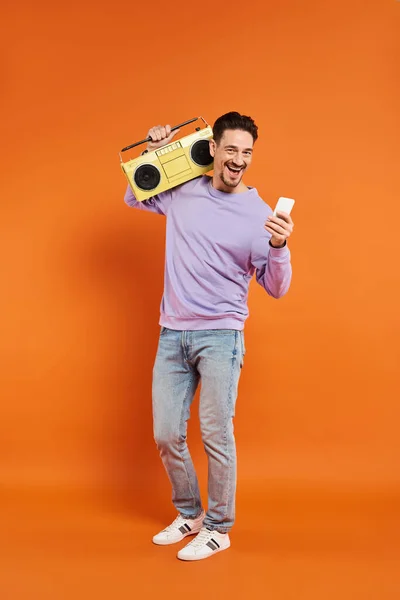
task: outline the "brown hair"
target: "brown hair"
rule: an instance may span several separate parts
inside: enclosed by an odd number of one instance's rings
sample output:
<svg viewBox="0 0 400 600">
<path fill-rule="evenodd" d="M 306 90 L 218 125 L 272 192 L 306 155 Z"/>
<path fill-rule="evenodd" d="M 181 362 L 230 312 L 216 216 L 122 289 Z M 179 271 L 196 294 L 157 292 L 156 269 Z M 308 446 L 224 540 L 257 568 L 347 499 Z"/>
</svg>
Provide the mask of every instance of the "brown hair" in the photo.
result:
<svg viewBox="0 0 400 600">
<path fill-rule="evenodd" d="M 254 143 L 258 137 L 258 128 L 254 121 L 251 117 L 243 115 L 237 112 L 232 111 L 220 116 L 215 122 L 213 128 L 213 138 L 217 145 L 219 143 L 225 130 L 241 130 L 249 132 L 252 135 Z"/>
</svg>

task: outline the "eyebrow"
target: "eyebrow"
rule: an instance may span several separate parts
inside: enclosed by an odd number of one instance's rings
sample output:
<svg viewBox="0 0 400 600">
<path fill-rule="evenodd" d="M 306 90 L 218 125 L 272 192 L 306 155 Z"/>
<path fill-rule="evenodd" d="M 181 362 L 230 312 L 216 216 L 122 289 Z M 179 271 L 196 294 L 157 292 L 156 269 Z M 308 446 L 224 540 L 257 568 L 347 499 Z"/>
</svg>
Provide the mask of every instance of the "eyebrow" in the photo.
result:
<svg viewBox="0 0 400 600">
<path fill-rule="evenodd" d="M 233 145 L 227 145 L 223 147 L 226 148 L 230 148 L 238 150 L 239 148 L 237 146 Z M 244 151 L 251 151 L 252 153 L 253 149 L 254 148 L 245 148 Z"/>
</svg>

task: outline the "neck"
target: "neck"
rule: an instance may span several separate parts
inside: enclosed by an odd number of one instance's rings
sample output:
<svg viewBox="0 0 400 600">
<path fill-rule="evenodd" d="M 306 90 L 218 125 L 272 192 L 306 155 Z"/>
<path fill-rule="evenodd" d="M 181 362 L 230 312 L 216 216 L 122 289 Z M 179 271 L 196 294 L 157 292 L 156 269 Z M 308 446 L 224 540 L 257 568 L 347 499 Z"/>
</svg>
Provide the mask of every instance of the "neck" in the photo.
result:
<svg viewBox="0 0 400 600">
<path fill-rule="evenodd" d="M 224 192 L 228 194 L 234 194 L 246 192 L 248 191 L 248 187 L 241 181 L 236 187 L 231 187 L 224 184 L 219 177 L 218 177 L 214 174 L 211 180 L 212 185 L 216 190 Z"/>
</svg>

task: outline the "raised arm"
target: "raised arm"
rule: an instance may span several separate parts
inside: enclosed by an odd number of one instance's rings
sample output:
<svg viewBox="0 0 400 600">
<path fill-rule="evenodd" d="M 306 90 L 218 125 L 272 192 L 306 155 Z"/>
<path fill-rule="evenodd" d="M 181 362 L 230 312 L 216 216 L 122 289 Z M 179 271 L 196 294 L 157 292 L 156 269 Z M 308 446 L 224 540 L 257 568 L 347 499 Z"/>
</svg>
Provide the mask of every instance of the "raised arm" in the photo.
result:
<svg viewBox="0 0 400 600">
<path fill-rule="evenodd" d="M 136 199 L 130 186 L 128 184 L 124 199 L 125 203 L 130 207 L 160 214 L 166 215 L 167 211 L 172 199 L 172 190 L 167 190 L 144 201 L 139 201 Z M 163 126 L 159 125 L 150 129 L 146 137 L 151 137 L 152 141 L 148 143 L 147 148 L 144 152 L 152 151 L 168 144 L 179 131 L 179 130 L 171 132 L 171 126 L 169 125 Z"/>
</svg>

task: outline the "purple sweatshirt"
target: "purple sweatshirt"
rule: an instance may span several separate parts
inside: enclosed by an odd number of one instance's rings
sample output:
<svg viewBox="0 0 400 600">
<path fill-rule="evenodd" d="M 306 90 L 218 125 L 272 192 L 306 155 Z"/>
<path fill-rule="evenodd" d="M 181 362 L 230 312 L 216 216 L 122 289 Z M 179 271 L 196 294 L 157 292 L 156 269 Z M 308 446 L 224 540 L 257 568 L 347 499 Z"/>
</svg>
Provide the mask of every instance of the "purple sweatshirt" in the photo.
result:
<svg viewBox="0 0 400 600">
<path fill-rule="evenodd" d="M 249 313 L 247 304 L 249 283 L 254 273 L 259 284 L 274 298 L 279 298 L 286 293 L 290 285 L 292 272 L 288 247 L 274 249 L 268 243 L 271 236 L 263 227 L 272 210 L 260 197 L 254 187 L 243 193 L 227 193 L 214 189 L 209 176 L 204 175 L 153 197 L 143 202 L 137 202 L 129 185 L 124 200 L 130 207 L 166 215 L 166 246 L 164 292 L 161 304 L 160 326 L 178 330 L 229 329 L 242 330 Z"/>
</svg>

